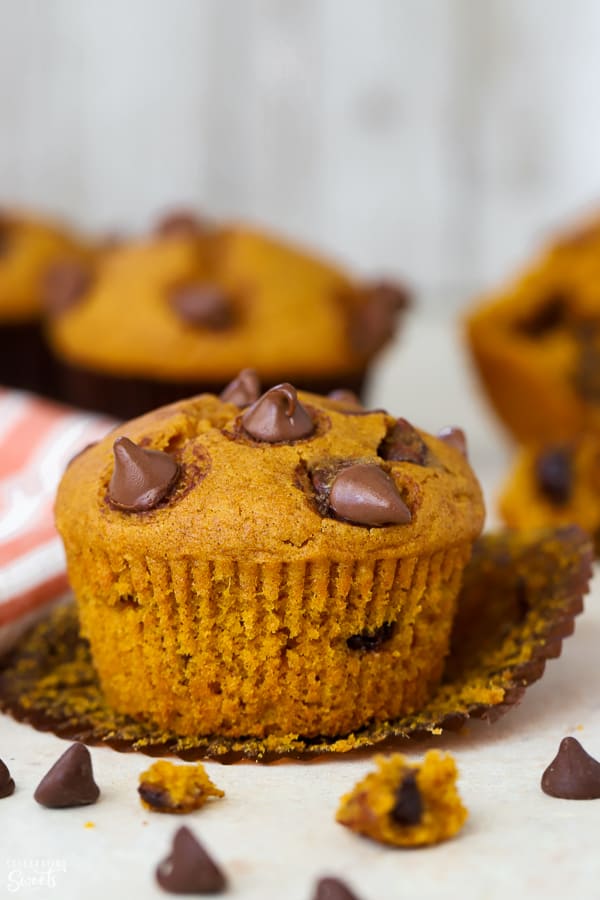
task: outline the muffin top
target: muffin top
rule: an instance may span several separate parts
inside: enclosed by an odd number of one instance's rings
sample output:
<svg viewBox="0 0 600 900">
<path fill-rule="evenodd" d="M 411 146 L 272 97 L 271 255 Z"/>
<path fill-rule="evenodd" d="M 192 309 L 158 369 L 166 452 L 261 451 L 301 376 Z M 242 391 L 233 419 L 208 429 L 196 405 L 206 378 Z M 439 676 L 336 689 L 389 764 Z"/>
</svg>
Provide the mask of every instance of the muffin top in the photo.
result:
<svg viewBox="0 0 600 900">
<path fill-rule="evenodd" d="M 0 210 L 0 321 L 19 323 L 38 319 L 42 309 L 46 275 L 50 267 L 65 260 L 82 259 L 85 255 L 81 245 L 68 231 L 50 223 L 29 217 L 20 213 Z"/>
<path fill-rule="evenodd" d="M 241 226 L 211 228 L 174 217 L 149 239 L 119 244 L 103 256 L 90 282 L 83 286 L 77 301 L 50 322 L 50 338 L 58 354 L 68 363 L 111 375 L 193 381 L 198 380 L 228 382 L 243 363 L 258 370 L 265 379 L 299 375 L 325 375 L 356 371 L 391 337 L 398 312 L 406 303 L 405 291 L 385 282 L 359 285 L 331 265 L 257 231 Z"/>
<path fill-rule="evenodd" d="M 76 553 L 82 539 L 118 554 L 208 558 L 251 556 L 256 560 L 348 559 L 369 556 L 415 556 L 474 539 L 482 528 L 484 512 L 480 488 L 464 454 L 463 433 L 453 428 L 434 438 L 382 410 L 367 410 L 345 392 L 331 398 L 296 391 L 290 384 L 279 385 L 259 397 L 255 373 L 246 371 L 218 397 L 205 394 L 164 407 L 125 424 L 72 460 L 60 484 L 56 506 L 57 524 L 69 551 Z"/>
</svg>

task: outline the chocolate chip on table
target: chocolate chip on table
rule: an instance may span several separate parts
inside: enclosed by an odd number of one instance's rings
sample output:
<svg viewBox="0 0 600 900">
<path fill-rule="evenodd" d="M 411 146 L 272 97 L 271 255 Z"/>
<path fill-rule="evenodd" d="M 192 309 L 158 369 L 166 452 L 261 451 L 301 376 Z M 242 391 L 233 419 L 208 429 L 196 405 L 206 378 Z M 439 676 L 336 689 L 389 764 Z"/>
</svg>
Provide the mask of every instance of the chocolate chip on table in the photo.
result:
<svg viewBox="0 0 600 900">
<path fill-rule="evenodd" d="M 309 436 L 314 432 L 315 424 L 309 413 L 298 399 L 296 390 L 290 383 L 283 383 L 272 388 L 261 396 L 242 416 L 242 425 L 246 432 L 256 440 L 272 443 L 295 441 Z"/>
<path fill-rule="evenodd" d="M 42 295 L 43 303 L 49 315 L 58 317 L 79 303 L 92 284 L 92 275 L 89 268 L 75 261 L 64 261 L 52 265 L 46 273 L 43 284 Z"/>
<path fill-rule="evenodd" d="M 224 389 L 220 395 L 220 399 L 224 402 L 228 402 L 243 408 L 255 402 L 260 397 L 260 381 L 257 373 L 254 369 L 248 368 L 244 368 Z"/>
<path fill-rule="evenodd" d="M 314 895 L 312 900 L 359 900 L 356 894 L 349 888 L 347 884 L 336 878 L 330 877 L 320 878 L 317 883 Z"/>
<path fill-rule="evenodd" d="M 401 461 L 410 462 L 420 465 L 426 465 L 428 458 L 428 448 L 414 427 L 405 418 L 399 418 L 393 427 L 382 441 L 378 449 L 378 455 L 387 461 Z"/>
<path fill-rule="evenodd" d="M 203 233 L 206 229 L 206 223 L 194 213 L 188 210 L 174 210 L 161 218 L 158 222 L 155 229 L 156 234 L 162 237 L 193 237 Z"/>
<path fill-rule="evenodd" d="M 568 296 L 558 291 L 549 296 L 528 316 L 517 323 L 518 330 L 529 338 L 540 338 L 566 325 L 568 321 L 568 313 L 569 305 Z"/>
<path fill-rule="evenodd" d="M 574 477 L 573 464 L 573 453 L 571 447 L 560 447 L 556 446 L 545 450 L 540 453 L 535 461 L 535 477 L 539 490 L 545 498 L 557 506 L 567 505 L 571 497 Z"/>
<path fill-rule="evenodd" d="M 219 331 L 231 327 L 233 320 L 233 312 L 230 298 L 222 288 L 215 284 L 192 283 L 179 286 L 172 290 L 170 300 L 171 306 L 182 321 L 187 324 L 212 330 Z"/>
<path fill-rule="evenodd" d="M 329 496 L 329 507 L 336 517 L 354 524 L 370 526 L 378 526 L 409 523 L 411 519 L 410 511 L 402 499 L 392 478 L 376 464 L 358 463 L 342 469 L 333 480 Z"/>
<path fill-rule="evenodd" d="M 8 768 L 2 760 L 0 760 L 0 799 L 7 797 L 13 794 L 15 787 L 15 783 L 10 774 Z"/>
<path fill-rule="evenodd" d="M 114 468 L 108 490 L 108 498 L 112 505 L 122 510 L 138 512 L 152 509 L 169 494 L 179 477 L 180 467 L 170 455 L 161 451 L 147 449 L 140 447 L 126 437 L 120 437 L 113 444 Z"/>
<path fill-rule="evenodd" d="M 381 348 L 393 334 L 396 320 L 398 313 L 409 305 L 409 296 L 407 291 L 403 288 L 390 282 L 382 281 L 367 286 L 363 292 L 363 301 L 360 306 L 352 311 L 350 322 L 350 343 L 357 353 L 369 355 Z"/>
<path fill-rule="evenodd" d="M 213 894 L 222 893 L 228 884 L 222 871 L 189 829 L 183 826 L 175 833 L 171 853 L 157 867 L 156 878 L 160 886 L 167 892 L 177 894 Z"/>
<path fill-rule="evenodd" d="M 80 806 L 95 803 L 98 798 L 100 791 L 94 780 L 90 753 L 86 746 L 80 743 L 74 743 L 55 763 L 39 784 L 34 794 L 34 798 L 40 805 L 50 808 L 64 808 Z"/>
<path fill-rule="evenodd" d="M 544 792 L 552 797 L 564 799 L 585 800 L 600 798 L 600 763 L 588 754 L 577 740 L 572 737 L 566 737 L 561 741 L 557 755 L 543 773 L 541 781 L 541 787 Z"/>
<path fill-rule="evenodd" d="M 446 426 L 438 432 L 437 437 L 445 443 L 460 451 L 464 457 L 468 458 L 467 439 L 464 430 L 455 426 Z"/>
<path fill-rule="evenodd" d="M 396 626 L 394 622 L 384 622 L 380 627 L 370 631 L 364 631 L 349 637 L 345 642 L 350 650 L 354 650 L 370 652 L 375 651 L 394 636 L 396 630 Z"/>
<path fill-rule="evenodd" d="M 395 802 L 390 814 L 391 817 L 396 824 L 403 826 L 413 826 L 419 824 L 422 818 L 423 812 L 423 800 L 417 784 L 415 771 L 409 771 L 403 778 L 396 791 Z"/>
</svg>

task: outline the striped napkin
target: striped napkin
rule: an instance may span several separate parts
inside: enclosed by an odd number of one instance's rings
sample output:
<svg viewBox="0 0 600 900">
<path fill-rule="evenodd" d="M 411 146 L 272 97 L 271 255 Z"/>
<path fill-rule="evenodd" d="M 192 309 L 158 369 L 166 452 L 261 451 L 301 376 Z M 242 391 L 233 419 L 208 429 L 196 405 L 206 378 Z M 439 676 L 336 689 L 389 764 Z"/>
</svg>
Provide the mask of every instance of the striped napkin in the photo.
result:
<svg viewBox="0 0 600 900">
<path fill-rule="evenodd" d="M 108 419 L 60 406 L 26 393 L 0 388 L 0 651 L 6 648 L 38 615 L 67 591 L 67 584 L 63 548 L 53 523 L 53 507 L 56 488 L 68 461 L 87 445 L 101 438 L 115 424 Z"/>
</svg>

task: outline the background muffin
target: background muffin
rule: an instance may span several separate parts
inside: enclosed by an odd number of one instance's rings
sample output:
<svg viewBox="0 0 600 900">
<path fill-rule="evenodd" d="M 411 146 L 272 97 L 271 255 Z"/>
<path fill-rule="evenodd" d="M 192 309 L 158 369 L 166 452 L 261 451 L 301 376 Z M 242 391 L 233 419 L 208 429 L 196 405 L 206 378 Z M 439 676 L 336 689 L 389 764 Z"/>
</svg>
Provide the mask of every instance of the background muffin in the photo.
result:
<svg viewBox="0 0 600 900">
<path fill-rule="evenodd" d="M 243 380 L 225 393 L 235 404 L 205 394 L 138 418 L 77 458 L 67 470 L 59 490 L 56 512 L 82 622 L 106 696 L 117 709 L 181 733 L 239 736 L 344 734 L 372 720 L 383 720 L 420 708 L 441 677 L 461 574 L 484 518 L 479 486 L 462 452 L 453 443 L 427 436 L 382 411 L 366 411 L 355 403 L 296 393 L 292 385 L 280 385 L 258 398 Z"/>
<path fill-rule="evenodd" d="M 0 384 L 52 393 L 52 382 L 49 357 L 42 336 L 41 320 L 46 280 L 50 267 L 65 260 L 80 259 L 84 254 L 82 246 L 76 237 L 60 226 L 17 212 L 0 209 Z"/>
<path fill-rule="evenodd" d="M 296 385 L 325 392 L 340 386 L 360 391 L 369 362 L 392 334 L 398 313 L 406 304 L 405 290 L 386 283 L 359 284 L 334 267 L 265 234 L 238 225 L 214 230 L 186 216 L 173 216 L 162 223 L 157 235 L 145 241 L 124 243 L 107 253 L 90 284 L 82 287 L 78 300 L 50 323 L 49 336 L 62 370 L 66 396 L 77 405 L 101 410 L 124 418 L 199 391 L 219 392 L 244 365 L 255 368 L 266 387 L 290 377 Z"/>
</svg>

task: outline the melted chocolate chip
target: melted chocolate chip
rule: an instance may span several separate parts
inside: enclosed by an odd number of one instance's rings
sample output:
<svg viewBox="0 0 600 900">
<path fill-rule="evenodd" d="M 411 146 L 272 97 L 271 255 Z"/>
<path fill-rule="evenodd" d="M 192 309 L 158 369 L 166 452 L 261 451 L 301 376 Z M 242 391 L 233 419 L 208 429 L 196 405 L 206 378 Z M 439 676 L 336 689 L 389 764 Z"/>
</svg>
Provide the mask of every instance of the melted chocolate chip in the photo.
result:
<svg viewBox="0 0 600 900">
<path fill-rule="evenodd" d="M 64 808 L 80 806 L 95 803 L 98 798 L 100 791 L 94 780 L 90 753 L 86 746 L 80 743 L 75 743 L 58 759 L 39 784 L 34 794 L 35 801 L 48 808 Z"/>
<path fill-rule="evenodd" d="M 59 316 L 75 306 L 82 298 L 91 286 L 92 278 L 90 270 L 82 264 L 74 261 L 66 261 L 52 265 L 45 275 L 43 289 L 43 303 L 48 313 L 52 316 Z"/>
<path fill-rule="evenodd" d="M 312 900 L 359 900 L 356 894 L 342 881 L 336 878 L 330 877 L 320 879 L 317 883 L 316 889 Z"/>
<path fill-rule="evenodd" d="M 168 454 L 161 451 L 146 449 L 138 446 L 126 437 L 120 437 L 114 443 L 113 448 L 115 463 L 108 490 L 108 497 L 113 506 L 123 510 L 138 512 L 152 509 L 169 494 L 179 477 L 180 467 Z"/>
<path fill-rule="evenodd" d="M 296 389 L 287 382 L 272 388 L 260 397 L 242 416 L 242 423 L 245 430 L 249 435 L 257 440 L 272 443 L 295 441 L 309 436 L 314 432 L 315 424 L 307 411 L 298 399 Z"/>
<path fill-rule="evenodd" d="M 399 312 L 407 307 L 409 302 L 408 294 L 405 289 L 389 282 L 382 281 L 373 284 L 365 290 L 362 304 L 353 311 L 350 323 L 350 341 L 352 346 L 357 353 L 369 355 L 380 349 L 393 335 L 396 319 Z"/>
<path fill-rule="evenodd" d="M 572 450 L 567 447 L 555 447 L 544 451 L 538 456 L 535 462 L 535 476 L 538 487 L 544 497 L 557 506 L 563 506 L 569 502 L 572 492 L 574 475 Z"/>
<path fill-rule="evenodd" d="M 227 385 L 220 395 L 220 399 L 225 402 L 231 403 L 241 408 L 243 408 L 255 402 L 260 397 L 260 381 L 258 375 L 255 370 L 248 368 L 242 370 L 236 378 Z"/>
<path fill-rule="evenodd" d="M 158 222 L 155 231 L 158 236 L 167 238 L 176 237 L 193 237 L 202 234 L 206 229 L 206 225 L 204 221 L 192 212 L 188 210 L 174 210 L 161 218 Z"/>
<path fill-rule="evenodd" d="M 187 284 L 178 287 L 171 292 L 171 306 L 183 322 L 194 326 L 207 328 L 213 330 L 223 330 L 231 327 L 233 320 L 233 313 L 230 299 L 220 286 L 209 284 Z"/>
<path fill-rule="evenodd" d="M 167 892 L 177 894 L 213 894 L 222 893 L 226 888 L 226 878 L 221 870 L 188 828 L 183 826 L 175 834 L 170 855 L 159 864 L 156 871 L 156 878 L 160 886 Z"/>
<path fill-rule="evenodd" d="M 531 338 L 540 338 L 566 325 L 568 320 L 569 301 L 567 296 L 562 293 L 558 292 L 544 299 L 542 304 L 527 317 L 517 323 L 517 329 L 523 334 Z"/>
<path fill-rule="evenodd" d="M 423 812 L 423 801 L 417 784 L 415 771 L 409 771 L 403 778 L 396 792 L 395 801 L 394 805 L 390 813 L 391 817 L 396 824 L 403 826 L 413 826 L 419 824 L 422 818 Z"/>
<path fill-rule="evenodd" d="M 394 636 L 396 629 L 396 624 L 393 622 L 385 622 L 378 628 L 372 631 L 366 631 L 350 636 L 346 642 L 349 649 L 353 650 L 371 652 L 377 650 Z"/>
<path fill-rule="evenodd" d="M 437 437 L 445 443 L 460 451 L 464 457 L 468 458 L 467 441 L 466 434 L 461 428 L 454 426 L 447 426 L 439 430 Z"/>
<path fill-rule="evenodd" d="M 387 461 L 401 461 L 410 462 L 420 465 L 426 465 L 428 460 L 428 448 L 414 427 L 405 419 L 400 417 L 381 443 L 378 449 L 378 455 Z"/>
<path fill-rule="evenodd" d="M 547 794 L 554 797 L 563 799 L 586 800 L 600 798 L 600 763 L 588 754 L 574 737 L 566 737 L 561 741 L 557 755 L 542 775 L 541 784 L 542 790 Z"/>
<path fill-rule="evenodd" d="M 329 507 L 336 517 L 354 524 L 369 526 L 379 526 L 395 524 L 405 524 L 411 521 L 411 513 L 402 499 L 392 478 L 376 464 L 360 463 L 343 468 L 333 480 L 329 497 Z"/>
<path fill-rule="evenodd" d="M 15 789 L 15 783 L 11 776 L 9 771 L 4 762 L 0 759 L 0 799 L 7 797 L 13 794 Z"/>
</svg>

